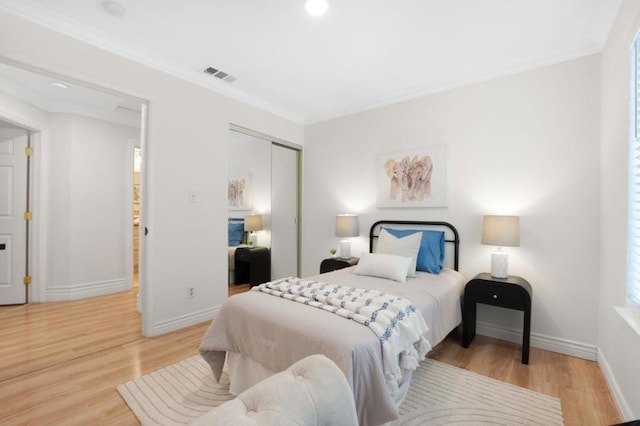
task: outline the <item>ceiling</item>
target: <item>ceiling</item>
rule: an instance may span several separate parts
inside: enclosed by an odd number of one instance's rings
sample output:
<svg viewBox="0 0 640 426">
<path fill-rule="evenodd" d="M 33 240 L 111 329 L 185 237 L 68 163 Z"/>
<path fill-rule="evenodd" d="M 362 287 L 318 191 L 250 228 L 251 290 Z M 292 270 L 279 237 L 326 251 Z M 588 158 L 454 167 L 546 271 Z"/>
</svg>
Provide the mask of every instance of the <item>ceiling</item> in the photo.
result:
<svg viewBox="0 0 640 426">
<path fill-rule="evenodd" d="M 2 90 L 28 103 L 48 112 L 77 114 L 139 128 L 141 124 L 141 103 L 104 91 L 88 87 L 74 82 L 37 73 L 0 62 L 0 86 Z M 59 84 L 63 83 L 66 88 L 62 88 L 51 83 Z M 0 121 L 0 127 L 7 124 Z"/>
<path fill-rule="evenodd" d="M 323 18 L 306 15 L 303 0 L 118 0 L 125 14 L 119 18 L 106 12 L 102 0 L 0 0 L 0 8 L 69 35 L 301 123 L 311 123 L 516 72 L 599 52 L 603 46 L 622 0 L 329 0 L 329 11 Z M 232 82 L 222 81 L 201 71 L 210 65 L 237 78 Z"/>
</svg>

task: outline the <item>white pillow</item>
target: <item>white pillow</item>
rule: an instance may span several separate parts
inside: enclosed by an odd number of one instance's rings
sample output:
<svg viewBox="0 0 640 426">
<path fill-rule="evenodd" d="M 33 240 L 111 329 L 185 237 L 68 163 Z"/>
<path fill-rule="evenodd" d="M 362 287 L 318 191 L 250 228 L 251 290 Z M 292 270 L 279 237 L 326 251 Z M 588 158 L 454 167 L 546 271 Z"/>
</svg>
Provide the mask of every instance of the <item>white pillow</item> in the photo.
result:
<svg viewBox="0 0 640 426">
<path fill-rule="evenodd" d="M 354 271 L 357 275 L 364 275 L 385 278 L 400 282 L 406 282 L 408 271 L 411 264 L 411 258 L 387 254 L 371 253 L 363 253 Z"/>
<path fill-rule="evenodd" d="M 375 251 L 376 253 L 398 255 L 396 256 L 411 257 L 411 262 L 408 274 L 409 277 L 416 277 L 416 270 L 417 256 L 419 251 L 422 238 L 422 233 L 418 232 L 401 238 L 396 237 L 388 232 L 384 229 L 381 229 Z"/>
</svg>

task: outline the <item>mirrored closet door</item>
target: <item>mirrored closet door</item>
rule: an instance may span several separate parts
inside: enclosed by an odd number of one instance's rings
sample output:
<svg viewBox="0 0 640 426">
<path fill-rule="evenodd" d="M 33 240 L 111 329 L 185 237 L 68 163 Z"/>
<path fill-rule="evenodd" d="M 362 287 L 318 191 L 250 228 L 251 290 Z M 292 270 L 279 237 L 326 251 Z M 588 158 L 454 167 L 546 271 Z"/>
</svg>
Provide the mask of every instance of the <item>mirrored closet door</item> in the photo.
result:
<svg viewBox="0 0 640 426">
<path fill-rule="evenodd" d="M 229 242 L 229 283 L 254 285 L 276 278 L 299 275 L 299 198 L 300 178 L 299 173 L 300 147 L 256 132 L 233 126 L 229 133 L 229 171 L 228 194 Z"/>
</svg>

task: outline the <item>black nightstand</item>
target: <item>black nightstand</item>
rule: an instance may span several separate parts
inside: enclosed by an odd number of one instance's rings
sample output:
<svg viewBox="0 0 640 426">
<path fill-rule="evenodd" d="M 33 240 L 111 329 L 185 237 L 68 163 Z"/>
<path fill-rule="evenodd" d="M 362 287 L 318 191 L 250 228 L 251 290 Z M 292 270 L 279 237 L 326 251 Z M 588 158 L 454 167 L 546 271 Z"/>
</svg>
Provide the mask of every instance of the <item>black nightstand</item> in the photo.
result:
<svg viewBox="0 0 640 426">
<path fill-rule="evenodd" d="M 339 258 L 329 258 L 325 259 L 321 262 L 320 269 L 320 273 L 324 273 L 333 271 L 341 269 L 355 265 L 359 262 L 359 258 L 355 257 L 347 258 Z"/>
<path fill-rule="evenodd" d="M 531 285 L 523 278 L 516 276 L 509 276 L 503 279 L 493 277 L 488 273 L 480 273 L 466 284 L 464 295 L 463 318 L 463 347 L 467 348 L 475 336 L 476 324 L 476 303 L 482 303 L 512 309 L 524 311 L 524 318 L 522 352 L 522 364 L 528 364 L 529 358 L 530 329 L 532 290 Z"/>
<path fill-rule="evenodd" d="M 235 283 L 250 283 L 251 287 L 271 280 L 270 250 L 265 247 L 238 247 L 235 252 Z"/>
</svg>

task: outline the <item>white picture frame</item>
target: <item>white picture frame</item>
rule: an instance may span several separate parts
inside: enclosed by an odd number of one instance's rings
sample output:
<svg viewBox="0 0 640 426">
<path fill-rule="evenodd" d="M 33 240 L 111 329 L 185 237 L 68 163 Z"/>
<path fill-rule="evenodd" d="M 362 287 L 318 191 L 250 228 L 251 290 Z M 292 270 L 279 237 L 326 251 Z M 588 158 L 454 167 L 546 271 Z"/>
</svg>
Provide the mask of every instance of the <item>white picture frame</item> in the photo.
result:
<svg viewBox="0 0 640 426">
<path fill-rule="evenodd" d="M 231 177 L 229 178 L 228 185 L 228 210 L 241 211 L 250 211 L 252 207 L 251 174 L 244 174 Z"/>
<path fill-rule="evenodd" d="M 410 208 L 443 207 L 448 206 L 447 185 L 447 145 L 438 145 L 378 154 L 376 167 L 377 181 L 377 207 L 388 208 L 406 207 Z"/>
</svg>

